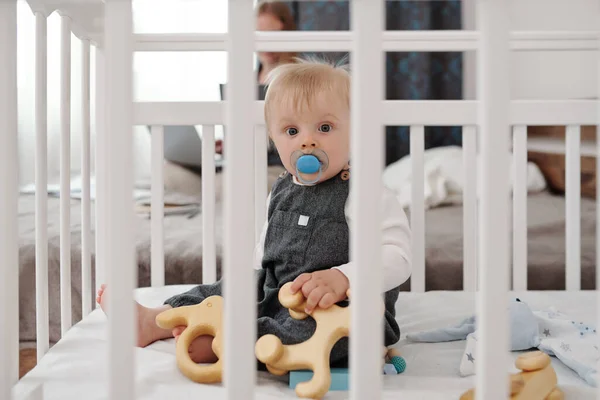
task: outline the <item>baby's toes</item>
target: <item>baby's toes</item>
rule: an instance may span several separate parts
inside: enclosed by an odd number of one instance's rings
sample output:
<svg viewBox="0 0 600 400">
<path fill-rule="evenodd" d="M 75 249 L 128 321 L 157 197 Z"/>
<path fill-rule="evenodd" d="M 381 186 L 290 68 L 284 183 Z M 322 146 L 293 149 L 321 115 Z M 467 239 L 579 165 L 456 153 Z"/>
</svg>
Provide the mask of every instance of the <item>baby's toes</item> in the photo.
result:
<svg viewBox="0 0 600 400">
<path fill-rule="evenodd" d="M 209 349 L 206 345 L 206 339 L 201 337 L 194 339 L 190 345 L 188 352 L 192 361 L 196 363 L 201 363 L 214 362 L 210 360 L 210 354 Z"/>
<path fill-rule="evenodd" d="M 186 327 L 184 326 L 178 326 L 174 328 L 173 327 L 172 333 L 176 340 L 181 334 L 182 334 Z"/>
</svg>

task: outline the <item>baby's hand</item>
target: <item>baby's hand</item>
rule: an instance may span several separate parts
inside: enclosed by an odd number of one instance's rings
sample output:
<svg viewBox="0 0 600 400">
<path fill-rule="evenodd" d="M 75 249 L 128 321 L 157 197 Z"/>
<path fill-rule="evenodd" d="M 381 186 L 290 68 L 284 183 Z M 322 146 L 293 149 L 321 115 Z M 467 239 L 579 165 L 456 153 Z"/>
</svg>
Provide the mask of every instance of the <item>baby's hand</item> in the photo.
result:
<svg viewBox="0 0 600 400">
<path fill-rule="evenodd" d="M 293 294 L 301 290 L 305 298 L 307 299 L 305 312 L 310 315 L 317 306 L 325 309 L 346 298 L 346 294 L 349 287 L 349 282 L 346 276 L 341 272 L 337 268 L 299 275 L 293 282 L 290 289 Z"/>
</svg>

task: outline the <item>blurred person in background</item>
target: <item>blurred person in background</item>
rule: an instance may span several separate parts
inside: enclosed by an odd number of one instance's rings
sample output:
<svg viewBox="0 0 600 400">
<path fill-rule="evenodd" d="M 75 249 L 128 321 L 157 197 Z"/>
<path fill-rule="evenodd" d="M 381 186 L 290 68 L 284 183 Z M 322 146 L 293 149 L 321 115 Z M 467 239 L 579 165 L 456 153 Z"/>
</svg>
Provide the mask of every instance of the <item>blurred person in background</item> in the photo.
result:
<svg viewBox="0 0 600 400">
<path fill-rule="evenodd" d="M 260 0 L 257 5 L 256 10 L 256 31 L 295 31 L 297 28 L 292 12 L 288 4 L 282 1 Z M 271 71 L 280 64 L 291 63 L 295 62 L 296 52 L 257 52 L 258 60 L 257 83 L 262 85 Z"/>
</svg>

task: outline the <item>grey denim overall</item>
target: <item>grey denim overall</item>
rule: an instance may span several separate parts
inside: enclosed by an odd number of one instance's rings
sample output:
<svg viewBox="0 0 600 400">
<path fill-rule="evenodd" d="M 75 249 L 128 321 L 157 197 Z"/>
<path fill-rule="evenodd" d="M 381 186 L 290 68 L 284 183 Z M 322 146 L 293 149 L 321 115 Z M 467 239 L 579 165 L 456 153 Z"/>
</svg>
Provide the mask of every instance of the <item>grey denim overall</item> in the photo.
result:
<svg viewBox="0 0 600 400">
<path fill-rule="evenodd" d="M 257 290 L 257 338 L 267 334 L 273 334 L 280 338 L 283 344 L 294 344 L 306 341 L 313 335 L 316 325 L 313 319 L 296 320 L 291 317 L 288 310 L 281 306 L 278 300 L 278 290 L 286 283 L 292 281 L 301 274 L 322 270 L 347 263 L 349 259 L 349 230 L 345 214 L 345 207 L 349 192 L 349 180 L 343 178 L 343 172 L 332 178 L 313 186 L 304 186 L 296 184 L 290 174 L 284 173 L 273 186 L 268 213 L 268 229 L 266 235 L 262 269 L 256 271 Z M 399 287 L 385 293 L 384 336 L 384 343 L 387 347 L 397 342 L 400 337 L 400 330 L 395 318 L 395 304 L 399 294 Z M 185 293 L 173 297 L 164 302 L 174 307 L 197 304 L 210 295 L 222 295 L 221 280 L 214 284 L 197 286 Z M 333 347 L 330 360 L 332 365 L 341 366 L 347 365 L 348 357 L 348 338 L 343 338 Z M 368 274 L 369 266 L 360 266 Z M 339 306 L 346 306 L 348 302 L 339 302 Z"/>
</svg>

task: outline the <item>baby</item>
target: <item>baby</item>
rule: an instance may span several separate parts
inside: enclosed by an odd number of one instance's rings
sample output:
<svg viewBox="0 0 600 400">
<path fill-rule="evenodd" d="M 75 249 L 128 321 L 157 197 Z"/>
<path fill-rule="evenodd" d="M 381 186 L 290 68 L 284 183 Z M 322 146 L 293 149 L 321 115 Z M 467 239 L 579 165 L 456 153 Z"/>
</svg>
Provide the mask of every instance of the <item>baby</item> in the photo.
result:
<svg viewBox="0 0 600 400">
<path fill-rule="evenodd" d="M 345 68 L 318 62 L 301 62 L 279 66 L 271 73 L 265 100 L 265 120 L 269 135 L 275 145 L 286 170 L 274 184 L 268 199 L 267 220 L 256 248 L 254 265 L 257 288 L 257 338 L 267 334 L 275 334 L 286 345 L 305 341 L 311 337 L 316 327 L 314 319 L 294 320 L 279 303 L 277 296 L 279 287 L 288 282 L 293 282 L 292 291 L 301 291 L 307 299 L 307 314 L 317 307 L 326 308 L 346 300 L 346 292 L 352 284 L 350 280 L 352 265 L 349 259 L 350 121 L 350 76 Z M 406 216 L 395 195 L 385 187 L 381 204 L 384 220 L 382 226 L 383 286 L 385 306 L 384 322 L 384 344 L 389 347 L 400 339 L 400 330 L 395 319 L 395 306 L 400 287 L 410 276 L 410 232 Z M 197 304 L 210 295 L 223 295 L 221 281 L 214 284 L 201 285 L 166 300 L 163 306 L 149 309 L 138 304 L 138 346 L 144 347 L 157 340 L 173 337 L 178 338 L 184 327 L 167 330 L 160 329 L 155 322 L 156 315 L 170 308 Z M 211 349 L 212 337 L 201 336 L 192 343 L 189 350 L 192 359 L 199 363 L 210 363 L 217 360 Z M 332 364 L 345 364 L 348 359 L 348 342 L 346 337 L 337 343 L 331 353 Z M 96 298 L 106 313 L 106 291 L 103 285 Z M 370 265 L 361 265 L 364 274 L 368 274 Z M 383 134 L 377 130 L 363 134 Z"/>
</svg>

